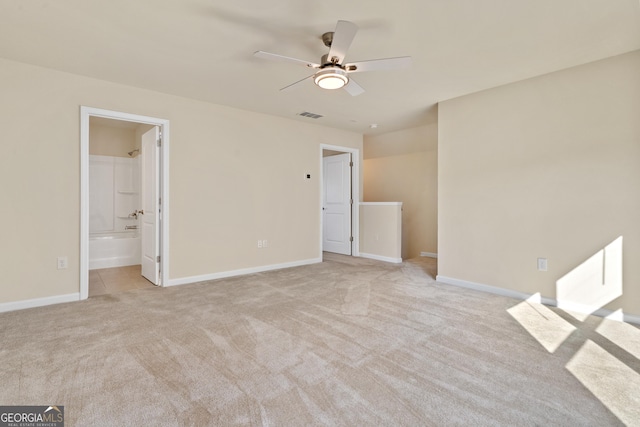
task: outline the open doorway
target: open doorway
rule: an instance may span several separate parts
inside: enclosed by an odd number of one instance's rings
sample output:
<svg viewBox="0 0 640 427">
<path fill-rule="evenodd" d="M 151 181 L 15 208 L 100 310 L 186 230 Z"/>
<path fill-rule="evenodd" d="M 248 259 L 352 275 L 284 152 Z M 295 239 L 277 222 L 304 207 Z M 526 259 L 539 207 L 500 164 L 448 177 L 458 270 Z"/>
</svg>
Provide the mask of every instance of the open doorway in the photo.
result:
<svg viewBox="0 0 640 427">
<path fill-rule="evenodd" d="M 89 298 L 90 285 L 104 284 L 103 280 L 109 280 L 113 289 L 141 288 L 143 284 L 161 286 L 168 281 L 168 140 L 169 124 L 167 120 L 81 106 L 81 204 L 80 289 L 81 299 Z"/>
<path fill-rule="evenodd" d="M 321 251 L 353 256 L 359 256 L 359 231 L 360 169 L 360 150 L 322 144 L 321 151 Z"/>
</svg>

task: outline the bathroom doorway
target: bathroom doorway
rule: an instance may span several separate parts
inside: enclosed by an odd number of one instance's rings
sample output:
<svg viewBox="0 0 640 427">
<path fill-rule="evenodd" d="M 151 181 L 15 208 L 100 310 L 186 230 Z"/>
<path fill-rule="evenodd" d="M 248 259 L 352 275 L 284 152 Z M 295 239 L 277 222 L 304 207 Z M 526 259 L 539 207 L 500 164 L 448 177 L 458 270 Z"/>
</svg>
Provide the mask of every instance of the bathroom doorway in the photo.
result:
<svg viewBox="0 0 640 427">
<path fill-rule="evenodd" d="M 167 280 L 168 250 L 167 232 L 168 226 L 168 138 L 169 124 L 166 120 L 86 107 L 81 107 L 81 202 L 80 289 L 81 299 L 96 295 L 165 284 Z M 149 143 L 150 134 L 154 137 L 153 143 Z"/>
</svg>

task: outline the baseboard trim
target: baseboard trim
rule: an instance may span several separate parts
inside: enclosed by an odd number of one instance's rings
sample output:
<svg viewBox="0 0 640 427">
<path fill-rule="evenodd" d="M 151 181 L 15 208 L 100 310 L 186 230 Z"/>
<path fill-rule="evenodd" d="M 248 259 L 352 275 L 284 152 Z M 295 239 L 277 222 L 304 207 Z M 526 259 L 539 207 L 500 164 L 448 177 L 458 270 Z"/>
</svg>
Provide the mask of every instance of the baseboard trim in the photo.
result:
<svg viewBox="0 0 640 427">
<path fill-rule="evenodd" d="M 379 255 L 364 253 L 360 252 L 360 257 L 381 261 L 393 263 L 402 263 L 402 258 L 396 258 L 383 256 Z"/>
<path fill-rule="evenodd" d="M 624 313 L 620 310 L 613 311 L 608 309 L 593 307 L 581 304 L 553 300 L 556 304 L 549 304 L 564 310 L 571 311 L 582 314 L 590 314 L 595 316 L 602 317 L 612 320 L 622 321 L 630 323 L 639 324 L 640 326 L 640 316 L 628 314 Z"/>
<path fill-rule="evenodd" d="M 436 281 L 442 283 L 465 288 L 489 293 L 512 298 L 519 300 L 526 300 L 538 303 L 584 314 L 607 318 L 611 320 L 623 321 L 629 323 L 640 324 L 640 316 L 613 311 L 608 309 L 592 307 L 582 305 L 563 302 L 559 303 L 556 299 L 541 296 L 539 293 L 534 294 L 530 294 L 512 290 L 464 280 L 449 277 L 441 275 L 436 275 Z"/>
<path fill-rule="evenodd" d="M 447 284 L 465 288 L 490 293 L 497 295 L 504 296 L 520 300 L 531 300 L 535 302 L 541 302 L 547 304 L 553 300 L 543 301 L 543 297 L 538 301 L 534 300 L 537 294 L 529 294 L 504 288 L 496 287 L 479 283 L 448 277 L 447 276 L 437 275 L 436 277 L 436 281 Z"/>
<path fill-rule="evenodd" d="M 80 292 L 76 293 L 40 298 L 31 299 L 12 302 L 4 303 L 0 303 L 0 313 L 31 308 L 41 307 L 44 306 L 63 303 L 80 301 Z"/>
<path fill-rule="evenodd" d="M 607 313 L 597 314 L 594 315 L 608 318 L 607 319 L 627 322 L 628 323 L 632 323 L 640 325 L 640 316 L 636 315 L 628 314 L 623 313 L 621 310 L 613 311 L 600 309 Z"/>
<path fill-rule="evenodd" d="M 305 260 L 255 267 L 234 270 L 208 274 L 202 275 L 179 278 L 169 280 L 166 286 L 176 286 L 218 279 L 238 276 L 274 270 L 301 266 L 319 263 L 322 263 L 322 258 L 315 258 Z"/>
<path fill-rule="evenodd" d="M 420 256 L 423 257 L 438 258 L 438 254 L 437 253 L 425 252 L 420 252 Z"/>
</svg>

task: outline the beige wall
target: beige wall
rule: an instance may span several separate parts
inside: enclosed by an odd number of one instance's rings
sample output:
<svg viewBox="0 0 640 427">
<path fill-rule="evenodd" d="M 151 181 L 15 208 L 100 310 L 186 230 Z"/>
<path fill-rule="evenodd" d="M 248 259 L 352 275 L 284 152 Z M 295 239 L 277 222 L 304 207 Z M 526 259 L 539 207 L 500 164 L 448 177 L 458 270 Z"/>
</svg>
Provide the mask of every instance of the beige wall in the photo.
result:
<svg viewBox="0 0 640 427">
<path fill-rule="evenodd" d="M 5 224 L 0 245 L 0 303 L 75 293 L 79 291 L 80 172 L 79 110 L 82 105 L 166 119 L 171 122 L 170 171 L 170 257 L 169 274 L 172 279 L 320 258 L 320 184 L 317 179 L 306 180 L 302 178 L 306 172 L 318 178 L 322 143 L 362 149 L 362 135 L 290 120 L 253 113 L 8 61 L 0 59 L 0 127 L 4 135 L 0 147 L 0 180 L 3 184 L 3 199 L 0 209 L 0 221 Z M 69 256 L 69 269 L 56 270 L 56 256 Z M 257 239 L 268 239 L 268 249 L 257 249 Z"/>
<path fill-rule="evenodd" d="M 365 136 L 364 143 L 364 200 L 368 202 L 398 201 L 403 202 L 403 240 L 402 255 L 404 259 L 420 256 L 420 252 L 437 253 L 437 124 L 423 126 L 376 136 Z"/>
<path fill-rule="evenodd" d="M 640 315 L 640 106 L 640 50 L 628 54 L 443 102 L 439 109 L 439 246 L 439 275 L 446 277 L 555 298 L 560 294 L 589 294 L 595 281 L 600 281 L 600 290 L 610 288 L 612 302 L 604 308 L 611 310 L 623 309 L 625 313 Z M 621 236 L 622 240 L 622 271 L 614 271 L 616 263 L 592 262 L 615 254 L 613 242 Z M 614 283 L 604 283 L 619 274 L 623 274 L 622 297 L 616 297 Z M 537 271 L 537 257 L 548 258 L 548 272 Z M 567 285 L 574 289 L 558 289 Z"/>
<path fill-rule="evenodd" d="M 402 214 L 402 203 L 398 202 L 389 202 L 369 203 L 365 202 L 360 204 L 360 250 L 361 256 L 393 262 L 401 262 Z"/>
<path fill-rule="evenodd" d="M 89 153 L 92 155 L 99 155 L 119 157 L 129 157 L 128 153 L 136 148 L 136 133 L 135 129 L 111 126 L 93 123 L 90 123 L 90 129 L 89 140 L 90 138 Z"/>
</svg>

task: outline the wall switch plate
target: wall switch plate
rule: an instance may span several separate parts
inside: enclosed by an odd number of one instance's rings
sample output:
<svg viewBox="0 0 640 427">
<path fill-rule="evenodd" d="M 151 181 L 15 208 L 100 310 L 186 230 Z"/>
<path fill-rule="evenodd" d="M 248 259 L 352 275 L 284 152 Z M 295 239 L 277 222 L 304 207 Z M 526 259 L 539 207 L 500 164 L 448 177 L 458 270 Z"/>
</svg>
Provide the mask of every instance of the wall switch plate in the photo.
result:
<svg viewBox="0 0 640 427">
<path fill-rule="evenodd" d="M 65 255 L 64 257 L 58 257 L 57 260 L 57 269 L 67 269 L 68 267 L 68 259 Z"/>
<path fill-rule="evenodd" d="M 545 258 L 538 258 L 537 261 L 537 267 L 538 271 L 547 271 L 548 266 L 547 263 L 547 259 Z"/>
</svg>

